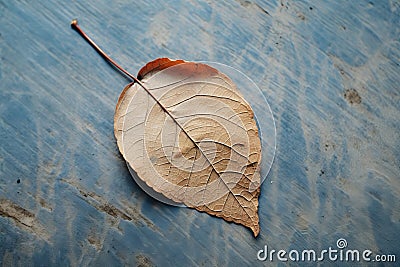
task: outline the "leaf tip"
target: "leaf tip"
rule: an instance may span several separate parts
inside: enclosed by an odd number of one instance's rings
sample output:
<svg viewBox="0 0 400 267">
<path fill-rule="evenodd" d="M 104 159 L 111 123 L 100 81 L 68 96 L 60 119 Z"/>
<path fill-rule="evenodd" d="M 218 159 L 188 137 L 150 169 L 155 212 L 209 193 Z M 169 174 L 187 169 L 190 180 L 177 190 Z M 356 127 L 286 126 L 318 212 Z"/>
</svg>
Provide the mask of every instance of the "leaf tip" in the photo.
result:
<svg viewBox="0 0 400 267">
<path fill-rule="evenodd" d="M 253 230 L 254 237 L 256 238 L 259 234 L 259 228 L 255 229 L 251 229 Z"/>
<path fill-rule="evenodd" d="M 259 235 L 260 229 L 259 224 L 257 224 L 252 227 L 249 228 L 252 230 L 254 237 L 255 238 Z"/>
</svg>

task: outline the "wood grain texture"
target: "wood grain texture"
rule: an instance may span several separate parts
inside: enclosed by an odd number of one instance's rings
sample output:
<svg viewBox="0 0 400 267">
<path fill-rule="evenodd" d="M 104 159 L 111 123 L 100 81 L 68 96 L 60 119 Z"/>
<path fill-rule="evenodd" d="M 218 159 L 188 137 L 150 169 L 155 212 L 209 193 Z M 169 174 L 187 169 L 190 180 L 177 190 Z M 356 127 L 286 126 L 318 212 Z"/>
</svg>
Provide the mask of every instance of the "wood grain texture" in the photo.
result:
<svg viewBox="0 0 400 267">
<path fill-rule="evenodd" d="M 0 1 L 0 261 L 4 265 L 131 265 L 154 266 L 198 265 L 239 266 L 266 264 L 257 260 L 257 251 L 267 245 L 272 249 L 322 249 L 336 245 L 337 238 L 345 238 L 352 249 L 370 249 L 375 253 L 395 254 L 400 261 L 400 135 L 400 2 L 395 0 L 381 1 L 221 1 L 122 1 L 113 1 L 46 3 L 26 1 Z M 147 196 L 134 182 L 117 148 L 113 133 L 113 113 L 119 94 L 128 82 L 102 59 L 69 26 L 71 18 L 79 18 L 81 26 L 96 40 L 103 49 L 134 74 L 147 62 L 159 57 L 217 61 L 239 69 L 251 77 L 261 88 L 269 100 L 277 124 L 277 154 L 270 174 L 260 190 L 260 236 L 255 240 L 247 229 L 192 210 L 164 205 Z"/>
</svg>

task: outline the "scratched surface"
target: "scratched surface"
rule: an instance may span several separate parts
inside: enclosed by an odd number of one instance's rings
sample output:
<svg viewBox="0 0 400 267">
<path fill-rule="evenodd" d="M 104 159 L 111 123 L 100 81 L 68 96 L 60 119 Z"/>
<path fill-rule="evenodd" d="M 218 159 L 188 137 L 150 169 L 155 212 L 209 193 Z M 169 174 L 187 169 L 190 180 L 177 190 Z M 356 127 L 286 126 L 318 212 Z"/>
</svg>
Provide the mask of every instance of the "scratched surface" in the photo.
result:
<svg viewBox="0 0 400 267">
<path fill-rule="evenodd" d="M 344 1 L 177 1 L 119 1 L 40 3 L 45 1 L 0 1 L 0 261 L 3 266 L 55 265 L 64 266 L 107 265 L 172 266 L 239 266 L 268 264 L 257 260 L 257 252 L 267 244 L 270 249 L 299 250 L 336 248 L 336 239 L 346 238 L 349 249 L 370 250 L 375 254 L 396 254 L 400 263 L 400 6 L 399 0 Z M 128 81 L 112 68 L 69 27 L 71 18 L 80 18 L 80 25 L 114 58 L 134 74 L 148 61 L 160 57 L 215 61 L 235 67 L 250 76 L 259 86 L 269 101 L 276 121 L 277 133 L 277 153 L 271 172 L 263 184 L 260 199 L 260 236 L 255 240 L 249 230 L 193 210 L 164 205 L 147 196 L 134 182 L 117 148 L 113 133 L 113 113 L 119 94 Z"/>
</svg>

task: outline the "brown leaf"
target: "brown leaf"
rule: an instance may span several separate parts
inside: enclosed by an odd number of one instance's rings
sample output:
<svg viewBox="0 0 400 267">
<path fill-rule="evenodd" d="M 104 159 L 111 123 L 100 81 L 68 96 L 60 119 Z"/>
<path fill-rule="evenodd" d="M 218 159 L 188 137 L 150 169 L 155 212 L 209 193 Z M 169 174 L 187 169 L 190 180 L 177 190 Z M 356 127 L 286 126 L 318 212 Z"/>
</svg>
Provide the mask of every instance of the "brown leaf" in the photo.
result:
<svg viewBox="0 0 400 267">
<path fill-rule="evenodd" d="M 258 202 L 260 187 L 259 163 L 261 158 L 261 147 L 258 131 L 251 107 L 244 99 L 232 81 L 226 76 L 210 66 L 204 64 L 161 58 L 149 63 L 141 69 L 138 76 L 144 88 L 136 83 L 129 84 L 120 95 L 114 117 L 114 131 L 119 149 L 126 161 L 146 184 L 169 199 L 215 216 L 249 227 L 256 237 L 259 233 Z"/>
</svg>

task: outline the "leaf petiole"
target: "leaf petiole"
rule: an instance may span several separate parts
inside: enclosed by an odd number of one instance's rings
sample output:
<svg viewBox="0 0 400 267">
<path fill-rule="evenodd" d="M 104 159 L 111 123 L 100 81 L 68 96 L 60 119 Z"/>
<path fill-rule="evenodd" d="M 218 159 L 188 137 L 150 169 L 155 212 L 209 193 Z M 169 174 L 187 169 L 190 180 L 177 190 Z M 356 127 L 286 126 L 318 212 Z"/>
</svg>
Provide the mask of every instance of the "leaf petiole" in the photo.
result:
<svg viewBox="0 0 400 267">
<path fill-rule="evenodd" d="M 71 28 L 78 32 L 98 53 L 107 61 L 115 67 L 124 74 L 134 81 L 139 84 L 141 84 L 139 80 L 133 75 L 120 66 L 102 50 L 86 33 L 82 30 L 78 24 L 78 20 L 77 19 L 73 19 L 71 23 Z"/>
</svg>

